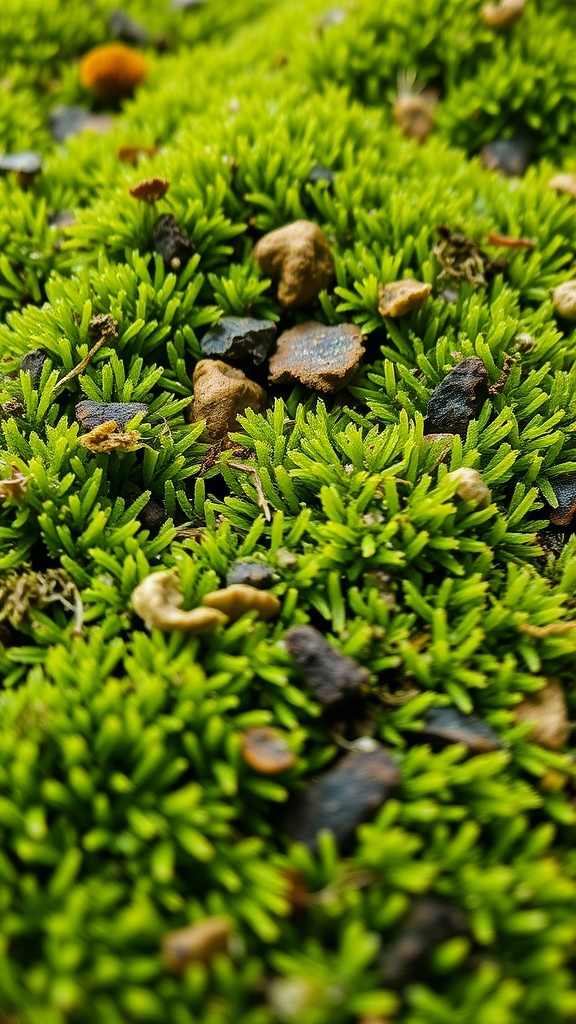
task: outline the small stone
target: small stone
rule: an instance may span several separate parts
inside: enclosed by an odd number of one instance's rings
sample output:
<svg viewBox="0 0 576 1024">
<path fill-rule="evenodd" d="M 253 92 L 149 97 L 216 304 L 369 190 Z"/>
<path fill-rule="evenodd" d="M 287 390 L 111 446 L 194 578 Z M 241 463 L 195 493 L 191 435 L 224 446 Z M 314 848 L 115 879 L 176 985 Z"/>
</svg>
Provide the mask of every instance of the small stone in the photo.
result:
<svg viewBox="0 0 576 1024">
<path fill-rule="evenodd" d="M 286 648 L 299 668 L 305 683 L 312 691 L 317 700 L 326 708 L 332 708 L 353 697 L 358 697 L 369 679 L 369 673 L 350 658 L 337 650 L 314 627 L 305 625 L 291 628 L 285 636 Z"/>
<path fill-rule="evenodd" d="M 87 130 L 93 131 L 97 134 L 103 134 L 109 131 L 114 123 L 114 118 L 108 114 L 95 114 L 84 108 L 76 106 L 59 106 L 51 112 L 49 121 L 51 135 L 56 142 L 64 142 L 67 138 L 76 136 Z"/>
<path fill-rule="evenodd" d="M 25 175 L 28 180 L 32 178 L 42 170 L 42 160 L 38 153 L 31 151 L 23 151 L 23 152 L 4 155 L 0 157 L 0 173 L 15 172 Z"/>
<path fill-rule="evenodd" d="M 576 197 L 576 175 L 568 172 L 556 174 L 548 183 L 548 187 L 573 197 Z"/>
<path fill-rule="evenodd" d="M 147 576 L 133 591 L 131 597 L 133 607 L 138 616 L 143 619 L 148 629 L 158 628 L 164 631 L 179 630 L 193 634 L 200 634 L 214 631 L 217 627 L 227 623 L 227 617 L 220 611 L 206 607 L 197 607 L 187 611 L 182 610 L 183 596 L 179 589 L 177 579 L 171 571 L 165 570 Z"/>
<path fill-rule="evenodd" d="M 228 573 L 226 581 L 228 586 L 235 584 L 245 584 L 262 590 L 266 590 L 273 586 L 276 580 L 276 574 L 274 570 L 271 566 L 261 563 L 240 561 L 234 563 Z"/>
<path fill-rule="evenodd" d="M 525 0 L 500 0 L 500 3 L 487 3 L 482 6 L 480 13 L 480 17 L 483 23 L 488 27 L 498 29 L 507 29 L 517 22 L 523 13 L 525 6 Z"/>
<path fill-rule="evenodd" d="M 524 698 L 521 703 L 514 708 L 514 716 L 519 723 L 534 722 L 533 727 L 528 737 L 530 741 L 551 750 L 560 750 L 565 746 L 570 730 L 567 707 L 564 691 L 556 680 L 548 679 L 542 689 Z"/>
<path fill-rule="evenodd" d="M 149 44 L 150 40 L 149 34 L 145 28 L 121 10 L 117 9 L 110 13 L 108 20 L 108 30 L 111 37 L 122 42 L 137 46 L 145 47 Z"/>
<path fill-rule="evenodd" d="M 28 352 L 23 358 L 20 363 L 19 370 L 30 375 L 32 385 L 35 389 L 39 384 L 44 364 L 48 358 L 48 354 L 43 349 L 35 349 Z"/>
<path fill-rule="evenodd" d="M 421 309 L 427 300 L 431 292 L 431 285 L 420 282 L 413 279 L 405 279 L 382 285 L 379 290 L 379 312 L 384 316 L 399 317 Z"/>
<path fill-rule="evenodd" d="M 423 95 L 411 94 L 405 94 L 398 97 L 393 106 L 393 113 L 394 119 L 402 134 L 407 138 L 413 139 L 420 143 L 424 142 L 433 130 L 436 104 L 433 100 Z"/>
<path fill-rule="evenodd" d="M 555 508 L 549 507 L 549 516 L 550 522 L 557 526 L 567 526 L 571 524 L 576 511 L 576 473 L 568 473 L 554 478 L 549 481 L 559 505 Z"/>
<path fill-rule="evenodd" d="M 203 599 L 203 604 L 208 607 L 217 609 L 225 614 L 230 621 L 234 622 L 249 611 L 257 610 L 259 620 L 267 621 L 277 616 L 281 608 L 281 603 L 277 597 L 267 592 L 245 584 L 235 584 L 206 595 Z"/>
<path fill-rule="evenodd" d="M 132 166 L 136 166 L 140 157 L 143 156 L 152 157 L 156 155 L 158 151 L 158 146 L 135 145 L 131 146 L 122 146 L 118 148 L 117 153 L 119 160 L 124 163 Z"/>
<path fill-rule="evenodd" d="M 296 763 L 296 757 L 289 747 L 284 734 L 280 730 L 270 727 L 255 727 L 245 731 L 243 735 L 242 753 L 247 764 L 256 771 L 263 774 L 272 775 L 292 768 Z"/>
<path fill-rule="evenodd" d="M 570 280 L 556 287 L 553 292 L 553 300 L 554 306 L 558 314 L 565 319 L 573 321 L 576 320 L 576 280 Z"/>
<path fill-rule="evenodd" d="M 332 185 L 335 179 L 334 171 L 320 164 L 315 164 L 307 177 L 307 181 L 312 184 L 320 183 L 324 183 L 328 185 Z"/>
<path fill-rule="evenodd" d="M 533 352 L 536 346 L 536 342 L 532 335 L 526 332 L 520 332 L 515 338 L 516 347 L 519 352 L 524 353 L 528 353 Z"/>
<path fill-rule="evenodd" d="M 49 227 L 56 231 L 62 231 L 74 224 L 76 220 L 76 214 L 72 211 L 62 210 L 54 213 L 49 220 Z"/>
<path fill-rule="evenodd" d="M 178 974 L 185 970 L 190 964 L 197 962 L 208 964 L 218 954 L 228 952 L 229 942 L 231 934 L 231 922 L 227 917 L 218 915 L 206 918 L 194 924 L 169 933 L 164 936 L 162 942 L 162 950 L 165 966 L 171 973 Z"/>
<path fill-rule="evenodd" d="M 164 197 L 170 186 L 170 182 L 166 179 L 155 177 L 146 179 L 137 183 L 129 189 L 129 194 L 135 199 L 148 202 L 155 202 Z"/>
<path fill-rule="evenodd" d="M 330 286 L 334 277 L 334 265 L 327 238 L 316 224 L 305 220 L 300 220 L 266 234 L 254 247 L 253 255 L 264 273 L 280 279 L 278 290 L 278 301 L 286 308 L 299 308 L 316 300 L 320 292 Z"/>
<path fill-rule="evenodd" d="M 231 367 L 221 361 L 204 359 L 197 363 L 193 377 L 194 395 L 191 413 L 191 423 L 206 420 L 206 436 L 212 441 L 227 437 L 228 433 L 238 429 L 238 416 L 249 408 L 256 412 L 262 412 L 266 404 L 266 392 L 259 385 L 248 379 L 241 370 Z"/>
<path fill-rule="evenodd" d="M 400 784 L 400 772 L 396 764 L 382 746 L 375 751 L 367 753 L 355 750 L 345 755 L 338 764 L 294 797 L 289 804 L 285 817 L 285 826 L 291 839 L 303 843 L 313 851 L 317 849 L 318 836 L 321 831 L 327 830 L 333 833 L 337 845 L 340 849 L 351 839 L 357 827 L 377 811 Z"/>
<path fill-rule="evenodd" d="M 92 429 L 112 420 L 122 429 L 137 415 L 148 413 L 149 406 L 144 403 L 107 403 L 85 400 L 75 405 L 75 417 L 81 425 L 88 429 Z"/>
<path fill-rule="evenodd" d="M 221 358 L 233 364 L 250 362 L 257 366 L 264 362 L 277 336 L 277 328 L 275 322 L 245 317 L 226 316 L 214 325 L 204 336 L 201 342 L 201 349 L 204 356 Z"/>
<path fill-rule="evenodd" d="M 195 251 L 195 247 L 191 241 L 182 231 L 172 214 L 168 213 L 160 216 L 156 222 L 154 229 L 154 249 L 161 255 L 166 269 L 174 271 L 179 270 L 186 266 Z"/>
<path fill-rule="evenodd" d="M 155 536 L 168 519 L 165 507 L 151 498 L 138 517 L 143 528 L 148 529 L 153 537 Z"/>
<path fill-rule="evenodd" d="M 424 729 L 411 734 L 412 739 L 428 742 L 436 749 L 455 743 L 464 745 L 469 753 L 474 755 L 503 749 L 503 745 L 500 739 L 493 729 L 482 719 L 474 714 L 466 715 L 452 707 L 431 707 L 424 714 Z"/>
<path fill-rule="evenodd" d="M 146 79 L 148 72 L 148 61 L 141 53 L 120 43 L 97 46 L 84 56 L 80 63 L 80 77 L 82 85 L 99 97 L 105 99 L 117 99 L 131 96 L 139 85 Z"/>
<path fill-rule="evenodd" d="M 467 934 L 469 930 L 468 922 L 465 914 L 460 908 L 444 899 L 431 895 L 426 895 L 415 898 L 395 941 L 384 950 L 380 960 L 380 970 L 383 983 L 398 988 L 414 980 L 420 980 L 422 969 L 427 966 L 431 954 L 436 947 L 453 938 Z"/>
<path fill-rule="evenodd" d="M 465 438 L 469 423 L 478 416 L 484 402 L 488 397 L 488 374 L 484 364 L 478 357 L 468 357 L 454 367 L 433 391 L 427 406 L 424 430 L 428 433 L 453 433 Z"/>
<path fill-rule="evenodd" d="M 270 383 L 299 382 L 316 391 L 333 394 L 346 386 L 359 368 L 363 353 L 363 336 L 359 326 L 348 324 L 329 326 L 312 321 L 297 326 L 281 334 L 278 340 L 276 351 L 270 360 Z"/>
<path fill-rule="evenodd" d="M 498 171 L 506 177 L 521 176 L 525 173 L 530 161 L 532 145 L 526 136 L 518 136 L 510 139 L 498 139 L 486 144 L 481 150 L 480 159 L 484 169 Z"/>
<path fill-rule="evenodd" d="M 462 467 L 452 472 L 448 473 L 446 478 L 456 485 L 456 489 L 455 493 L 464 501 L 473 503 L 477 509 L 482 509 L 487 508 L 490 504 L 492 500 L 492 496 L 480 473 L 474 469 L 466 467 Z"/>
</svg>

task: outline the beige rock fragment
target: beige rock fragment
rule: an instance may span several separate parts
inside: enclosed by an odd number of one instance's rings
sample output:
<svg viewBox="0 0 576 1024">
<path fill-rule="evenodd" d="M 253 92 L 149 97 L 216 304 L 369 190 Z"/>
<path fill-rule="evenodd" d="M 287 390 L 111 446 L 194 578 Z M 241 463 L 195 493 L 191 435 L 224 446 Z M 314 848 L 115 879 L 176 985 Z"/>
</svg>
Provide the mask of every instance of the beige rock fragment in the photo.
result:
<svg viewBox="0 0 576 1024">
<path fill-rule="evenodd" d="M 433 129 L 436 103 L 431 99 L 422 95 L 408 93 L 399 95 L 393 106 L 393 113 L 394 119 L 400 130 L 405 137 L 414 139 L 420 143 L 424 142 Z"/>
<path fill-rule="evenodd" d="M 384 316 L 399 317 L 411 312 L 420 310 L 427 300 L 431 292 L 431 285 L 412 279 L 405 279 L 382 285 L 379 290 L 379 312 Z"/>
<path fill-rule="evenodd" d="M 447 474 L 447 478 L 457 484 L 456 493 L 462 500 L 474 503 L 478 509 L 486 508 L 491 502 L 492 498 L 491 493 L 484 481 L 481 475 L 477 470 L 467 467 L 463 467 Z"/>
<path fill-rule="evenodd" d="M 314 390 L 326 393 L 336 392 L 348 383 L 359 367 L 363 353 L 363 336 L 359 327 L 349 324 L 330 326 L 311 321 L 297 326 L 285 332 L 279 337 L 276 351 L 269 362 L 270 378 L 271 383 L 299 382 Z"/>
<path fill-rule="evenodd" d="M 200 360 L 195 368 L 193 376 L 194 395 L 190 419 L 192 423 L 206 420 L 206 436 L 212 441 L 225 438 L 229 432 L 239 429 L 237 417 L 248 408 L 260 413 L 264 410 L 266 402 L 266 392 L 260 386 L 249 379 L 241 370 L 231 367 L 219 360 Z"/>
<path fill-rule="evenodd" d="M 162 951 L 166 968 L 171 972 L 176 974 L 180 973 L 189 965 L 195 962 L 209 963 L 219 953 L 227 953 L 231 931 L 231 922 L 226 916 L 214 915 L 189 926 L 166 934 L 162 941 Z"/>
<path fill-rule="evenodd" d="M 300 220 L 266 234 L 260 239 L 254 248 L 253 255 L 264 273 L 279 279 L 278 300 L 285 308 L 298 308 L 314 301 L 322 290 L 328 288 L 334 277 L 334 265 L 327 238 L 318 226 L 312 222 Z"/>
<path fill-rule="evenodd" d="M 555 308 L 559 315 L 569 320 L 576 320 L 576 280 L 570 280 L 556 287 L 553 292 L 553 301 Z"/>
<path fill-rule="evenodd" d="M 531 741 L 551 750 L 560 750 L 565 745 L 569 732 L 569 728 L 566 702 L 563 690 L 556 680 L 548 679 L 544 688 L 526 698 L 513 710 L 517 721 L 522 723 L 533 721 L 535 725 L 528 737 Z"/>
<path fill-rule="evenodd" d="M 267 591 L 263 591 L 246 584 L 235 584 L 206 595 L 203 599 L 203 604 L 211 609 L 216 609 L 231 621 L 235 621 L 247 612 L 253 610 L 257 610 L 259 618 L 266 621 L 275 617 L 279 613 L 281 606 L 279 599 Z"/>
<path fill-rule="evenodd" d="M 566 172 L 562 172 L 554 176 L 548 183 L 548 187 L 571 196 L 576 197 L 576 174 Z"/>
<path fill-rule="evenodd" d="M 490 2 L 483 5 L 480 12 L 480 17 L 483 23 L 488 27 L 498 29 L 505 29 L 510 27 L 522 16 L 525 6 L 525 0 L 500 0 L 499 3 Z"/>
<path fill-rule="evenodd" d="M 199 607 L 187 611 L 180 609 L 184 598 L 179 589 L 177 579 L 171 571 L 166 570 L 148 575 L 135 589 L 131 598 L 134 610 L 144 621 L 148 629 L 158 628 L 165 631 L 179 630 L 195 634 L 211 632 L 228 621 L 227 616 L 215 608 Z"/>
</svg>

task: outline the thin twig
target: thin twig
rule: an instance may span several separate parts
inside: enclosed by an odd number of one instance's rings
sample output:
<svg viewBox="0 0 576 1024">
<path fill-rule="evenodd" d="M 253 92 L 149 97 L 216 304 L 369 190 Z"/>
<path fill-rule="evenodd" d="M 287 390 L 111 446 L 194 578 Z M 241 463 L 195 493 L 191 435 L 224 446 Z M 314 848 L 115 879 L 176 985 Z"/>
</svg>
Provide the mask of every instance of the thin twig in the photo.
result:
<svg viewBox="0 0 576 1024">
<path fill-rule="evenodd" d="M 102 327 L 102 333 L 100 337 L 94 345 L 80 362 L 55 385 L 54 392 L 55 392 L 84 371 L 93 357 L 98 351 L 102 347 L 112 338 L 117 336 L 117 332 L 116 327 L 111 324 L 107 324 Z"/>
<path fill-rule="evenodd" d="M 256 468 L 247 464 L 228 460 L 227 465 L 231 467 L 247 473 L 253 476 L 255 488 L 257 493 L 258 503 L 264 514 L 266 521 L 269 522 L 272 520 L 272 515 L 270 505 L 264 494 L 261 480 Z"/>
</svg>

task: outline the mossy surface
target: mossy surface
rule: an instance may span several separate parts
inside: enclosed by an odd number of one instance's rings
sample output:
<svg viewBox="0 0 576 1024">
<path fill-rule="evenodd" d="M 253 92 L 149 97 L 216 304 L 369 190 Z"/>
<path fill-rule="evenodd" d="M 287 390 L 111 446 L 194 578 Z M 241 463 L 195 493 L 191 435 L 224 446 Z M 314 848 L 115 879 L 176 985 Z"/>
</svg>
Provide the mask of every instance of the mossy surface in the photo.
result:
<svg viewBox="0 0 576 1024">
<path fill-rule="evenodd" d="M 576 45 L 572 0 L 529 0 L 519 24 L 501 36 L 480 24 L 478 0 L 361 0 L 327 24 L 327 0 L 214 0 L 182 12 L 134 0 L 125 10 L 172 47 L 148 52 L 150 75 L 104 136 L 88 132 L 59 146 L 50 139 L 49 113 L 61 103 L 110 110 L 81 87 L 77 60 L 106 39 L 110 1 L 5 0 L 1 15 L 0 149 L 40 151 L 45 169 L 25 190 L 11 173 L 0 179 L 0 403 L 0 1021 L 4 1024 L 357 1024 L 559 1024 L 576 1018 L 573 960 L 576 935 L 576 870 L 573 742 L 555 752 L 530 741 L 530 727 L 516 722 L 513 707 L 551 678 L 560 681 L 574 718 L 576 542 L 569 532 L 547 533 L 556 477 L 576 472 L 575 326 L 556 317 L 551 291 L 575 273 L 576 201 L 547 187 L 556 170 L 576 170 Z M 306 319 L 359 324 L 368 336 L 366 362 L 345 391 L 323 399 L 302 387 L 272 390 L 267 414 L 246 413 L 232 448 L 218 455 L 186 421 L 202 333 L 223 314 L 273 318 L 287 329 Z M 339 739 L 281 642 L 288 628 L 310 622 L 370 673 L 365 729 L 388 747 L 401 770 L 402 786 L 341 856 L 326 834 L 316 856 L 290 840 L 278 822 L 284 801 L 337 760 Z M 154 569 L 177 569 L 187 609 L 222 585 L 233 562 L 246 556 L 274 567 L 282 612 L 272 624 L 247 617 L 206 637 L 147 630 L 130 605 L 133 589 Z M 303 312 L 285 313 L 250 255 L 261 234 L 299 218 L 318 222 L 329 238 L 336 265 L 336 286 Z M 395 990 L 379 973 L 380 952 L 392 943 L 416 894 L 446 897 L 467 915 L 470 933 L 436 947 L 417 978 Z M 424 415 L 432 390 L 456 363 L 471 355 L 481 358 L 495 387 L 465 436 L 449 444 L 424 440 Z M 532 250 L 505 250 L 507 266 L 484 285 L 462 282 L 456 301 L 446 301 L 435 247 L 439 224 L 464 233 L 488 250 L 488 231 L 535 240 Z M 238 937 L 231 955 L 171 977 L 160 952 L 163 934 L 211 914 L 230 915 Z M 84 400 L 147 403 L 136 450 L 94 454 L 83 445 L 74 406 Z M 417 739 L 427 707 L 446 705 L 481 716 L 500 737 L 504 749 L 469 757 L 459 744 L 437 751 Z M 413 77 L 440 90 L 436 129 L 422 146 L 401 137 L 390 113 L 399 83 Z M 266 723 L 288 731 L 298 764 L 276 779 L 257 774 L 242 758 L 242 730 Z M 530 133 L 534 159 L 522 179 L 483 170 L 476 155 L 483 143 L 520 132 Z M 378 312 L 378 285 L 407 275 L 432 284 L 433 294 L 422 310 L 392 322 Z M 197 250 L 185 269 L 169 273 L 153 250 L 154 222 L 170 210 Z M 459 500 L 448 473 L 463 466 L 480 470 L 494 501 L 481 510 Z M 59 385 L 95 344 L 88 325 L 97 314 L 112 314 L 119 328 L 80 374 Z M 167 199 L 154 206 L 130 198 L 129 187 L 152 175 L 171 181 Z M 47 353 L 38 382 L 18 368 L 23 355 L 39 347 Z M 159 146 L 135 168 L 118 160 L 118 146 Z M 296 871 L 312 896 L 298 913 L 290 904 L 290 871 Z M 292 1001 L 269 998 L 271 980 L 292 979 Z M 167 511 L 160 530 L 145 524 L 150 497 Z M 334 170 L 334 186 L 306 180 L 316 163 Z M 61 210 L 75 213 L 73 226 L 59 230 L 50 223 Z"/>
</svg>

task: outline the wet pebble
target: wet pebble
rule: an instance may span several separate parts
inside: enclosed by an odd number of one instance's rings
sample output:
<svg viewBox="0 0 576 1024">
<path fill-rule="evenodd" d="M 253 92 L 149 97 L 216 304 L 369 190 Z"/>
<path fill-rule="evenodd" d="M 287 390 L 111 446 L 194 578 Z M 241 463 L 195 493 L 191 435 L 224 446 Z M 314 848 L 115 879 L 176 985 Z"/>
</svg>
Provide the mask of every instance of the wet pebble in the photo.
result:
<svg viewBox="0 0 576 1024">
<path fill-rule="evenodd" d="M 425 433 L 453 433 L 465 438 L 469 423 L 478 416 L 484 402 L 488 397 L 488 374 L 484 363 L 478 357 L 470 357 L 457 364 L 435 388 L 428 402 L 424 427 Z"/>
<path fill-rule="evenodd" d="M 553 292 L 553 302 L 557 313 L 562 317 L 568 320 L 572 321 L 576 320 L 576 280 L 571 280 L 563 283 L 555 288 Z"/>
<path fill-rule="evenodd" d="M 194 396 L 191 411 L 191 423 L 206 419 L 206 436 L 213 441 L 227 437 L 228 433 L 238 429 L 238 416 L 249 408 L 256 412 L 262 412 L 266 404 L 266 392 L 256 383 L 248 379 L 242 371 L 217 360 L 204 359 L 197 363 L 193 376 Z"/>
<path fill-rule="evenodd" d="M 277 728 L 267 727 L 255 727 L 245 731 L 242 740 L 242 752 L 244 759 L 249 766 L 259 773 L 269 775 L 276 774 L 292 768 L 296 763 L 296 758 L 288 745 L 285 735 Z"/>
<path fill-rule="evenodd" d="M 299 382 L 314 390 L 326 393 L 334 393 L 346 386 L 359 368 L 363 352 L 363 334 L 358 326 L 350 324 L 328 326 L 315 322 L 307 322 L 284 332 L 278 339 L 276 351 L 270 360 L 270 382 L 275 383 L 288 383 Z"/>
<path fill-rule="evenodd" d="M 496 732 L 481 718 L 473 714 L 467 715 L 452 707 L 431 707 L 423 714 L 424 728 L 416 733 L 410 734 L 413 739 L 429 742 L 432 746 L 438 749 L 451 744 L 463 744 L 469 753 L 474 755 L 503 749 L 503 744 Z"/>
<path fill-rule="evenodd" d="M 436 947 L 449 940 L 468 933 L 469 927 L 466 915 L 459 907 L 442 898 L 431 895 L 426 895 L 415 898 L 407 916 L 401 926 L 397 938 L 383 951 L 380 961 L 381 976 L 384 983 L 394 987 L 400 987 L 414 980 L 420 979 L 422 969 L 428 966 L 430 955 Z"/>
<path fill-rule="evenodd" d="M 276 580 L 276 573 L 272 567 L 263 563 L 239 561 L 234 563 L 229 570 L 226 580 L 228 586 L 236 584 L 245 584 L 262 590 L 266 590 L 273 586 Z"/>
<path fill-rule="evenodd" d="M 62 106 L 57 107 L 51 112 L 49 120 L 50 131 L 53 139 L 58 142 L 64 142 L 67 138 L 76 136 L 87 130 L 93 131 L 97 134 L 103 134 L 109 131 L 114 123 L 114 118 L 108 114 L 95 114 L 84 108 L 76 106 Z"/>
<path fill-rule="evenodd" d="M 326 708 L 332 708 L 353 697 L 359 696 L 362 688 L 369 681 L 369 673 L 350 658 L 334 648 L 319 631 L 311 626 L 306 625 L 291 628 L 285 636 L 286 648 L 299 668 L 304 682 L 312 691 L 316 699 Z"/>
<path fill-rule="evenodd" d="M 379 312 L 384 316 L 388 316 L 393 318 L 402 316 L 421 309 L 427 300 L 431 292 L 431 285 L 412 279 L 404 279 L 382 285 L 379 290 Z"/>
<path fill-rule="evenodd" d="M 148 31 L 140 24 L 120 9 L 116 9 L 109 14 L 108 21 L 108 29 L 109 33 L 112 38 L 131 45 L 144 47 L 148 45 L 150 41 L 150 37 Z"/>
<path fill-rule="evenodd" d="M 533 722 L 533 727 L 528 737 L 530 741 L 551 750 L 561 750 L 566 743 L 570 730 L 567 705 L 563 689 L 555 679 L 548 679 L 542 689 L 526 697 L 514 709 L 514 714 L 517 721 L 522 723 Z"/>
<path fill-rule="evenodd" d="M 317 849 L 319 833 L 324 830 L 332 832 L 338 847 L 343 847 L 351 838 L 359 825 L 375 814 L 400 784 L 401 776 L 397 765 L 382 746 L 373 751 L 365 752 L 354 750 L 345 755 L 338 764 L 293 798 L 287 808 L 284 819 L 285 827 L 291 839 L 303 843 L 313 851 Z"/>
<path fill-rule="evenodd" d="M 567 526 L 571 524 L 576 510 L 576 473 L 568 473 L 554 478 L 549 481 L 559 505 L 555 508 L 549 507 L 549 518 L 551 523 L 557 526 Z"/>
<path fill-rule="evenodd" d="M 105 403 L 89 400 L 85 400 L 75 405 L 75 417 L 81 425 L 87 429 L 92 429 L 113 420 L 119 428 L 125 428 L 129 421 L 139 414 L 144 414 L 148 412 L 149 406 L 144 403 Z"/>
<path fill-rule="evenodd" d="M 259 619 L 266 621 L 276 617 L 280 613 L 281 603 L 276 596 L 246 584 L 233 584 L 223 589 L 207 594 L 203 599 L 203 604 L 208 607 L 216 609 L 224 613 L 232 623 L 248 612 L 255 610 L 258 614 Z"/>
<path fill-rule="evenodd" d="M 298 308 L 315 301 L 321 291 L 329 287 L 334 277 L 334 264 L 327 238 L 315 222 L 300 220 L 268 233 L 261 238 L 254 248 L 253 255 L 264 273 L 279 279 L 278 300 L 286 308 Z"/>
<path fill-rule="evenodd" d="M 183 928 L 167 933 L 162 940 L 162 950 L 165 966 L 170 972 L 178 974 L 185 970 L 190 964 L 197 962 L 208 964 L 218 954 L 228 952 L 229 942 L 231 934 L 231 921 L 225 916 L 215 915 Z"/>
<path fill-rule="evenodd" d="M 36 388 L 38 386 L 44 364 L 48 358 L 48 354 L 43 349 L 34 349 L 27 353 L 20 362 L 19 370 L 30 375 L 32 385 Z"/>
<path fill-rule="evenodd" d="M 247 317 L 226 316 L 207 331 L 201 342 L 201 349 L 204 356 L 221 358 L 233 364 L 248 362 L 258 366 L 264 362 L 277 336 L 277 328 L 275 322 Z"/>
<path fill-rule="evenodd" d="M 519 136 L 509 139 L 500 139 L 487 143 L 481 150 L 480 159 L 484 169 L 497 171 L 506 177 L 523 176 L 529 164 L 532 148 L 530 141 L 524 136 Z"/>
<path fill-rule="evenodd" d="M 168 213 L 160 216 L 156 222 L 153 235 L 154 249 L 161 255 L 166 269 L 177 271 L 185 267 L 195 251 L 195 247 L 189 238 L 185 235 L 172 214 Z"/>
</svg>

